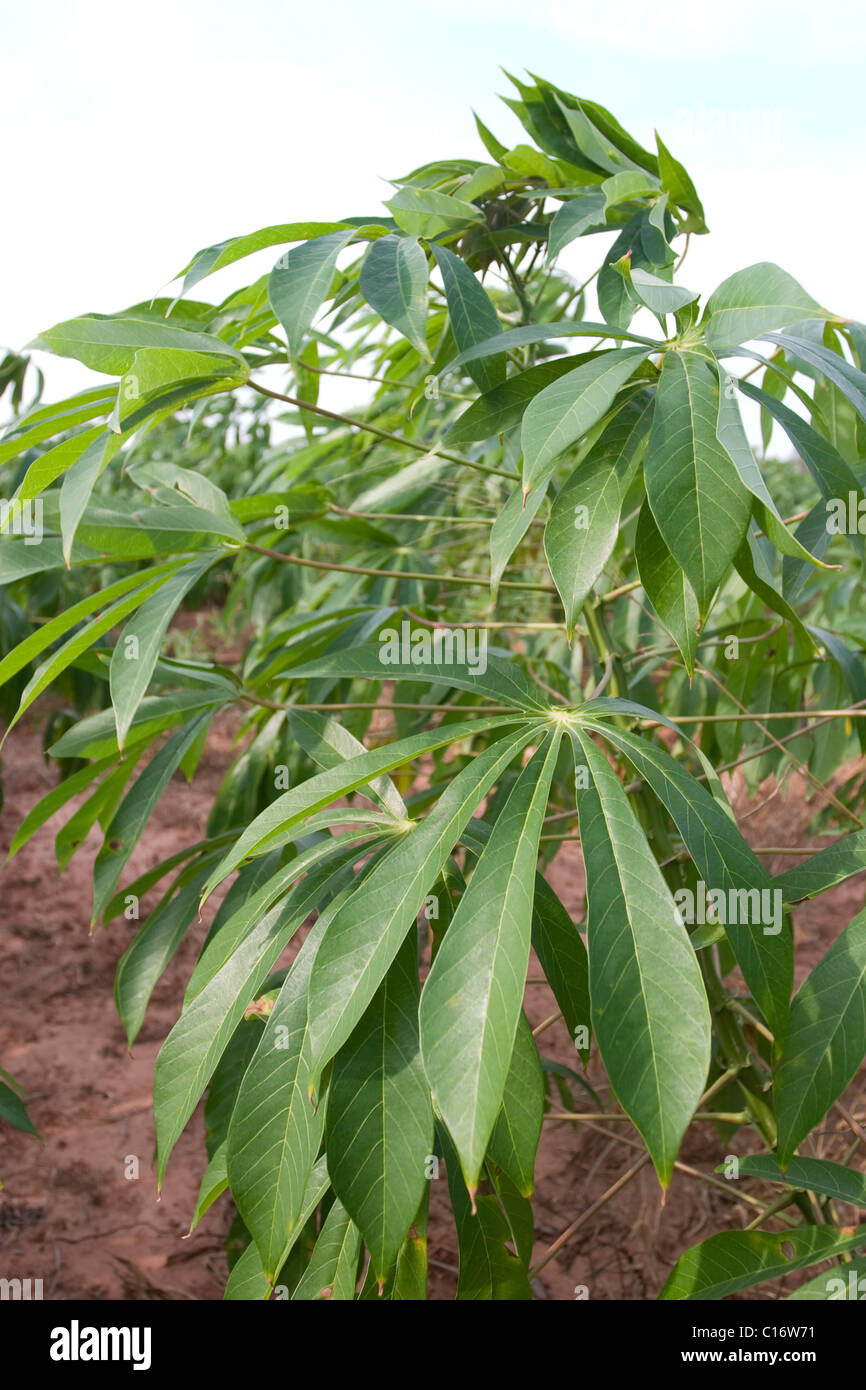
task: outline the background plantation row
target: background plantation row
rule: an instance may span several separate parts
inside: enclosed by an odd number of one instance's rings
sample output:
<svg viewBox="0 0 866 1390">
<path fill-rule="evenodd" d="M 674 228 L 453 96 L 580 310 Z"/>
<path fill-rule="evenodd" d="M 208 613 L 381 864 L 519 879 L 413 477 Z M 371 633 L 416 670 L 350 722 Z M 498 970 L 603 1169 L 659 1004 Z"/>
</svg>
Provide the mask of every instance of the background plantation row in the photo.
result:
<svg viewBox="0 0 866 1390">
<path fill-rule="evenodd" d="M 203 1095 L 208 1139 L 196 1223 L 227 1190 L 238 1214 L 226 1298 L 426 1297 L 429 1179 L 444 1160 L 460 1255 L 458 1299 L 529 1299 L 535 1233 L 530 1199 L 544 1108 L 602 1112 L 581 1071 L 594 1049 L 665 1190 L 693 1116 L 719 1115 L 719 1164 L 746 1128 L 763 1151 L 741 1160 L 740 1172 L 776 1185 L 759 1230 L 719 1232 L 684 1251 L 660 1293 L 664 1299 L 719 1298 L 827 1260 L 861 1272 L 866 1181 L 852 1146 L 843 1164 L 818 1155 L 813 1139 L 866 1055 L 866 913 L 846 924 L 795 995 L 791 907 L 866 869 L 862 752 L 866 749 L 861 503 L 866 416 L 866 328 L 818 305 L 793 276 L 769 262 L 747 267 L 705 296 L 679 282 L 689 238 L 708 231 L 690 176 L 662 141 L 644 150 L 604 108 L 530 78 L 508 102 L 527 140 L 509 149 L 478 121 L 484 158 L 434 162 L 399 180 L 381 215 L 271 227 L 201 250 L 184 269 L 179 294 L 57 324 L 35 344 L 103 374 L 105 382 L 50 406 L 28 355 L 9 354 L 0 371 L 15 417 L 0 442 L 5 494 L 42 533 L 0 536 L 0 700 L 7 727 L 38 714 L 59 781 L 20 824 L 12 856 L 61 808 L 71 811 L 55 842 L 62 869 L 96 826 L 105 836 L 94 866 L 92 925 L 136 921 L 140 900 L 157 890 L 117 968 L 115 1001 L 130 1044 L 140 1032 L 154 988 L 210 895 L 225 888 L 155 1069 L 159 1177 Z M 741 767 L 748 787 L 801 772 L 828 848 L 772 879 L 738 827 L 719 774 Z M 194 778 L 215 716 L 239 721 L 239 751 L 213 803 L 204 837 L 133 880 L 127 863 L 174 777 Z M 383 633 L 469 626 L 486 640 L 485 663 L 383 659 Z M 552 1068 L 521 1010 L 532 948 L 575 1045 L 574 1068 Z M 684 922 L 673 904 L 707 889 L 738 902 L 763 891 L 785 905 L 781 931 L 748 919 Z M 575 923 L 544 876 L 563 839 L 579 837 L 587 876 L 587 921 Z M 273 246 L 274 269 L 216 304 L 203 299 L 209 276 Z M 220 610 L 220 644 L 237 660 L 169 625 L 182 610 Z M 5 1076 L 0 1115 L 21 1129 L 30 1124 L 14 1079 Z M 829 1298 L 825 1270 L 795 1296 Z M 587 260 L 583 282 L 561 267 L 578 250 Z M 827 524 L 836 502 L 855 525 Z"/>
</svg>

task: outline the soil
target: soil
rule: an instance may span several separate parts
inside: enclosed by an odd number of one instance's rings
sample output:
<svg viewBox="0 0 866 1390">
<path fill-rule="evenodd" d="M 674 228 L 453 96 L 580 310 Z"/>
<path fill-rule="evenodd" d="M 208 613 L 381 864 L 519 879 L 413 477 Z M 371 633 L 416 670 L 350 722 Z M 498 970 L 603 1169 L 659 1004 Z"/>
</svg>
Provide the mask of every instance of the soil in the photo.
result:
<svg viewBox="0 0 866 1390">
<path fill-rule="evenodd" d="M 136 924 L 119 922 L 91 937 L 88 926 L 92 865 L 100 837 L 94 832 L 59 879 L 53 853 L 53 836 L 66 816 L 65 810 L 35 836 L 4 871 L 0 891 L 3 931 L 0 946 L 0 1062 L 23 1087 L 40 1140 L 0 1126 L 0 1275 L 41 1278 L 46 1299 L 221 1299 L 226 1275 L 225 1238 L 234 1212 L 225 1194 L 186 1240 L 205 1159 L 200 1106 L 172 1155 L 161 1199 L 157 1200 L 151 1101 L 154 1058 L 179 1012 L 182 993 L 216 902 L 190 931 L 154 994 L 143 1029 L 130 1055 L 113 1002 L 114 968 Z M 694 1124 L 679 1159 L 694 1172 L 678 1170 L 664 1206 L 650 1165 L 643 1166 L 611 1199 L 601 1201 L 642 1155 L 631 1126 L 547 1121 L 542 1135 L 534 1199 L 537 1263 L 560 1234 L 578 1220 L 582 1224 L 533 1280 L 535 1295 L 545 1300 L 654 1298 L 682 1250 L 724 1228 L 742 1229 L 756 1214 L 739 1192 L 769 1199 L 773 1192 L 752 1180 L 715 1186 L 704 1180 L 729 1152 L 743 1152 L 743 1135 L 730 1142 L 712 1124 Z M 235 727 L 227 718 L 214 724 L 208 750 L 191 785 L 176 777 L 128 866 L 128 879 L 203 835 L 207 811 L 233 755 Z M 749 805 L 741 780 L 731 784 L 731 796 L 747 837 L 756 845 L 806 845 L 813 808 L 796 776 L 781 791 L 767 783 Z M 56 773 L 42 759 L 38 729 L 23 723 L 8 738 L 3 761 L 5 808 L 0 816 L 0 851 L 4 856 L 22 816 L 53 784 Z M 864 903 L 865 874 L 795 911 L 798 983 Z M 456 1286 L 456 1242 L 443 1177 L 431 1185 L 430 1298 L 453 1299 Z M 584 878 L 579 846 L 566 842 L 550 868 L 550 881 L 577 920 L 584 915 Z M 854 1137 L 844 1118 L 832 1110 L 818 1148 L 823 1156 L 841 1159 Z M 580 1066 L 561 1020 L 544 1031 L 540 1050 L 561 1063 Z M 546 984 L 528 985 L 526 1012 L 534 1028 L 557 1012 Z M 866 1075 L 862 1070 L 844 1099 L 849 1111 L 866 1122 Z M 762 1286 L 750 1296 L 776 1298 L 807 1276 Z M 605 1100 L 603 1073 L 594 1054 L 587 1077 Z M 775 874 L 797 860 L 779 855 L 766 861 Z M 847 1161 L 864 1166 L 866 1142 Z M 533 958 L 530 979 L 541 974 Z"/>
</svg>

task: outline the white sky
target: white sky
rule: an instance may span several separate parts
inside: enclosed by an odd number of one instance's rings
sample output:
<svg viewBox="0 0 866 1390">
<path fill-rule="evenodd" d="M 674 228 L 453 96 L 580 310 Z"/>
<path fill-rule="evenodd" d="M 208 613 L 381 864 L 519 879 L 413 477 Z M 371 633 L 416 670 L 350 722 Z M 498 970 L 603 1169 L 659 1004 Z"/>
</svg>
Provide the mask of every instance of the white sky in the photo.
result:
<svg viewBox="0 0 866 1390">
<path fill-rule="evenodd" d="M 4 0 L 0 116 L 6 138 L 0 343 L 19 348 L 40 330 L 81 312 L 113 312 L 157 292 L 198 248 L 271 223 L 374 212 L 389 193 L 386 181 L 433 157 L 486 157 L 474 130 L 470 107 L 506 142 L 524 138 L 516 120 L 495 96 L 511 89 L 498 68 L 529 69 L 607 106 L 641 140 L 652 147 L 654 125 L 693 175 L 713 234 L 693 240 L 681 280 L 706 292 L 735 269 L 759 260 L 776 260 L 829 309 L 866 320 L 866 293 L 859 267 L 864 219 L 864 10 L 852 0 L 729 0 L 722 6 L 682 0 L 617 0 L 613 3 L 498 0 L 320 0 L 185 1 L 126 4 L 111 0 L 45 0 L 26 6 Z M 216 299 L 270 266 L 274 251 L 223 272 L 194 293 Z M 42 356 L 49 373 L 49 398 L 89 383 L 93 376 L 77 365 Z M 592 237 L 590 269 L 602 241 Z"/>
</svg>

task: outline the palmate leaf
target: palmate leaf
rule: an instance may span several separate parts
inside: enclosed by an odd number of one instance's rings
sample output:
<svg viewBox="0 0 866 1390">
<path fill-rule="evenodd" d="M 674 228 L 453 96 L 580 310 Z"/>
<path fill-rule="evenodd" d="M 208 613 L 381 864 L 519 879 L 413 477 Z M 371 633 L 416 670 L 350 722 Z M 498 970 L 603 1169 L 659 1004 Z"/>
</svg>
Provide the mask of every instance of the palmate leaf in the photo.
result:
<svg viewBox="0 0 866 1390">
<path fill-rule="evenodd" d="M 667 547 L 684 572 L 696 596 L 702 621 L 706 617 L 717 587 L 727 573 L 746 532 L 751 509 L 750 496 L 716 434 L 718 411 L 718 381 L 710 364 L 693 352 L 669 352 L 665 354 L 644 466 L 647 495 L 656 525 Z"/>
<path fill-rule="evenodd" d="M 371 1254 L 373 1276 L 383 1284 L 420 1203 L 426 1185 L 425 1162 L 433 1140 L 433 1113 L 419 1048 L 417 942 L 412 932 L 405 939 L 374 998 L 347 1043 L 335 1057 L 328 1086 L 325 1139 L 332 1186 L 359 1229 Z"/>
<path fill-rule="evenodd" d="M 519 424 L 528 405 L 537 394 L 562 376 L 591 359 L 596 354 L 577 354 L 545 361 L 509 377 L 503 382 L 487 391 L 457 419 L 448 431 L 447 442 L 450 447 L 492 438 Z"/>
<path fill-rule="evenodd" d="M 526 712 L 539 712 L 548 709 L 549 701 L 517 664 L 484 653 L 484 658 L 467 644 L 465 660 L 460 659 L 460 649 L 455 640 L 460 634 L 449 628 L 445 633 L 423 628 L 415 628 L 405 619 L 400 628 L 387 627 L 380 632 L 379 641 L 331 653 L 291 669 L 287 674 L 294 679 L 322 676 L 376 680 L 393 679 L 451 686 Z M 436 660 L 436 643 L 441 644 L 442 660 Z M 425 649 L 433 654 L 432 660 L 424 654 Z"/>
<path fill-rule="evenodd" d="M 757 1231 L 729 1231 L 713 1236 L 688 1250 L 680 1257 L 659 1295 L 660 1300 L 716 1300 L 866 1244 L 866 1225 L 859 1227 L 854 1234 L 843 1234 L 829 1226 L 819 1225 L 775 1233 Z"/>
<path fill-rule="evenodd" d="M 561 736 L 556 729 L 527 763 L 500 813 L 434 961 L 422 995 L 420 1014 L 423 1062 L 435 1101 L 457 1150 L 468 1189 L 474 1195 L 487 1146 L 501 1106 L 519 1017 L 530 947 L 534 877 L 539 838 Z"/>
<path fill-rule="evenodd" d="M 380 863 L 331 922 L 317 954 L 310 983 L 310 1009 L 312 1021 L 313 1081 L 351 1034 L 377 990 L 432 885 L 438 877 L 475 808 L 530 739 L 534 732 L 531 728 L 507 735 L 479 754 L 455 776 L 441 796 L 434 810 Z"/>
<path fill-rule="evenodd" d="M 866 374 L 835 352 L 798 334 L 767 333 L 764 337 L 786 349 L 787 355 L 801 358 L 836 386 L 850 402 L 859 416 L 866 419 Z"/>
<path fill-rule="evenodd" d="M 462 351 L 441 369 L 440 375 L 501 352 L 510 352 L 523 347 L 574 336 L 628 341 L 637 344 L 643 344 L 652 349 L 663 350 L 664 343 L 609 324 L 579 320 L 566 319 L 547 323 L 522 325 L 502 332 Z"/>
<path fill-rule="evenodd" d="M 613 1089 L 646 1143 L 663 1189 L 669 1185 L 679 1145 L 704 1088 L 710 1060 L 710 1013 L 696 957 L 671 895 L 617 777 L 588 734 L 578 727 L 573 733 L 575 761 L 588 767 L 590 785 L 578 793 L 578 810 L 587 875 L 589 976 L 595 1034 Z"/>
<path fill-rule="evenodd" d="M 773 1087 L 779 1132 L 778 1159 L 785 1168 L 796 1149 L 849 1084 L 866 1054 L 866 909 L 847 926 L 805 980 L 792 1002 L 789 1027 Z"/>
<path fill-rule="evenodd" d="M 492 716 L 425 732 L 360 755 L 315 776 L 280 796 L 257 817 L 238 838 L 231 850 L 218 865 L 205 886 L 202 901 L 251 853 L 271 838 L 286 831 L 320 809 L 362 787 L 373 779 L 428 753 L 461 739 L 508 727 L 520 721 L 520 716 Z M 61 738 L 50 752 L 63 752 Z"/>
<path fill-rule="evenodd" d="M 722 890 L 728 902 L 732 893 L 769 890 L 773 882 L 730 816 L 697 780 L 659 745 L 636 737 L 607 722 L 592 725 L 607 741 L 622 751 L 668 810 L 708 888 Z M 747 922 L 727 922 L 725 930 L 749 989 L 777 1036 L 781 1039 L 786 1025 L 793 978 L 793 944 L 791 934 L 784 926 L 777 934 L 764 934 L 761 926 Z"/>
</svg>

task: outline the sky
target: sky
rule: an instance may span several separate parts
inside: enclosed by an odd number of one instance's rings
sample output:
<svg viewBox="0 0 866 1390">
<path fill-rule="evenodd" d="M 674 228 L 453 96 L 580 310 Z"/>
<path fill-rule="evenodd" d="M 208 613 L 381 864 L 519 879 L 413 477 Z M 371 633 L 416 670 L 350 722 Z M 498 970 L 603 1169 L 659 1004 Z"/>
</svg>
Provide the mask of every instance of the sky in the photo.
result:
<svg viewBox="0 0 866 1390">
<path fill-rule="evenodd" d="M 510 89 L 502 69 L 534 71 L 571 91 L 601 102 L 643 143 L 652 145 L 654 127 L 689 170 L 703 200 L 711 235 L 693 239 L 680 281 L 707 293 L 732 271 L 760 260 L 777 261 L 832 311 L 866 320 L 866 291 L 858 263 L 866 203 L 863 173 L 866 21 L 860 0 L 729 0 L 721 6 L 675 0 L 557 3 L 553 0 L 439 0 L 434 4 L 402 0 L 282 0 L 178 0 L 129 5 L 101 0 L 43 0 L 29 7 L 5 1 L 0 66 L 0 118 L 6 135 L 0 344 L 18 349 L 55 322 L 86 312 L 114 312 L 160 291 L 198 248 L 269 224 L 376 212 L 391 191 L 387 182 L 430 158 L 487 158 L 474 129 L 473 108 L 505 143 L 525 139 L 518 122 L 497 97 Z M 93 375 L 73 363 L 39 355 L 48 376 L 48 398 L 91 384 Z M 225 271 L 199 288 L 217 299 L 270 267 L 271 251 Z"/>
</svg>

